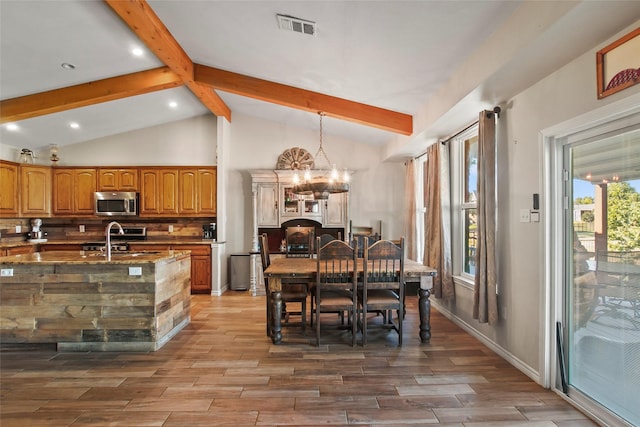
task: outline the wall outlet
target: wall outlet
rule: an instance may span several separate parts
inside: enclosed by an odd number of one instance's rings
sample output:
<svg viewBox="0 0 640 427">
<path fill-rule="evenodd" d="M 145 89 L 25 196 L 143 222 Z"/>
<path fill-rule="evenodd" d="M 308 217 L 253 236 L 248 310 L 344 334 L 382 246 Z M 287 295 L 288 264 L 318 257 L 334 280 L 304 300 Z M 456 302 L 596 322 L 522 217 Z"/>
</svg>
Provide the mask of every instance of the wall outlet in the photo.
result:
<svg viewBox="0 0 640 427">
<path fill-rule="evenodd" d="M 520 212 L 520 222 L 523 223 L 529 223 L 530 221 L 530 213 L 529 209 L 521 209 Z"/>
<path fill-rule="evenodd" d="M 132 276 L 141 276 L 142 274 L 142 267 L 129 267 L 129 275 Z"/>
<path fill-rule="evenodd" d="M 169 225 L 168 228 L 168 232 L 171 233 L 175 230 L 174 229 L 173 225 Z"/>
<path fill-rule="evenodd" d="M 0 276 L 3 277 L 8 277 L 13 276 L 13 270 L 12 268 L 4 269 L 4 268 L 0 270 Z"/>
<path fill-rule="evenodd" d="M 15 233 L 21 233 L 22 228 L 21 225 L 16 225 L 15 228 Z"/>
<path fill-rule="evenodd" d="M 79 232 L 84 233 L 85 231 L 85 225 L 79 225 Z"/>
</svg>

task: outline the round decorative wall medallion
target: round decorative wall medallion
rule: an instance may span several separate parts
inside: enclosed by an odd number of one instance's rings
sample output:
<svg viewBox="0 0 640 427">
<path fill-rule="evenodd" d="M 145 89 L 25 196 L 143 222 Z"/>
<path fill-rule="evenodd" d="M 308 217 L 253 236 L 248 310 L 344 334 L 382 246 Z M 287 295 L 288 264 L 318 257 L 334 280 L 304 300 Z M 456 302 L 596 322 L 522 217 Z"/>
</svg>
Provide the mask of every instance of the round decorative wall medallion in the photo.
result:
<svg viewBox="0 0 640 427">
<path fill-rule="evenodd" d="M 309 166 L 310 170 L 314 168 L 314 158 L 308 151 L 302 148 L 294 147 L 284 151 L 278 158 L 276 169 L 281 170 L 300 170 Z"/>
</svg>

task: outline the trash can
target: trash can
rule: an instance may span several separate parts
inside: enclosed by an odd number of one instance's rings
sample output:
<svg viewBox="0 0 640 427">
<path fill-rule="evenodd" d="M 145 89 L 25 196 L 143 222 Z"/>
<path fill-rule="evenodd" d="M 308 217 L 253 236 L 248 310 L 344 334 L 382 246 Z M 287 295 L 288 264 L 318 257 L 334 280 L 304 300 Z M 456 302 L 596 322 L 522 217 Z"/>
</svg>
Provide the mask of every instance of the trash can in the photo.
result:
<svg viewBox="0 0 640 427">
<path fill-rule="evenodd" d="M 250 286 L 250 253 L 234 253 L 229 256 L 230 287 L 231 290 L 248 290 Z"/>
</svg>

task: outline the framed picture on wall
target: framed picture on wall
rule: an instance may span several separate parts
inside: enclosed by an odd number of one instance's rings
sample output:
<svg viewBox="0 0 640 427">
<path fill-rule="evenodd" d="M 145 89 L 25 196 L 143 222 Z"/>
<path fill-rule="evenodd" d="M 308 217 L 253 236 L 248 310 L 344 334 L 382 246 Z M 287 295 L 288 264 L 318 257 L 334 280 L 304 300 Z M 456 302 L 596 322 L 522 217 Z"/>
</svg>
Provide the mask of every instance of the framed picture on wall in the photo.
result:
<svg viewBox="0 0 640 427">
<path fill-rule="evenodd" d="M 598 100 L 636 84 L 640 83 L 640 27 L 610 44 L 596 53 L 597 77 L 597 88 Z"/>
</svg>

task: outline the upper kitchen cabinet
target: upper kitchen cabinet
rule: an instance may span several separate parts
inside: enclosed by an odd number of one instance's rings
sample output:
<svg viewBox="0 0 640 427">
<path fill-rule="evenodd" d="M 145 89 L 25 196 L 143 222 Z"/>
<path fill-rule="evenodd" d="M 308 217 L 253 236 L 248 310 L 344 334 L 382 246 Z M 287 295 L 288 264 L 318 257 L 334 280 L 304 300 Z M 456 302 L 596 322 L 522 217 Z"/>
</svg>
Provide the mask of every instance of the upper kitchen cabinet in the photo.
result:
<svg viewBox="0 0 640 427">
<path fill-rule="evenodd" d="M 139 190 L 138 179 L 138 169 L 132 168 L 123 169 L 121 168 L 100 168 L 98 171 L 98 191 L 121 191 L 136 192 Z"/>
<path fill-rule="evenodd" d="M 81 216 L 94 215 L 95 211 L 94 202 L 94 196 L 97 186 L 97 170 L 94 168 L 53 168 L 53 211 L 54 215 L 74 216 Z"/>
<path fill-rule="evenodd" d="M 217 168 L 179 168 L 179 198 L 178 209 L 180 214 L 194 216 L 215 216 L 217 207 L 216 197 L 217 193 Z"/>
<path fill-rule="evenodd" d="M 174 216 L 178 214 L 178 180 L 179 174 L 177 168 L 144 168 L 140 169 L 140 216 Z"/>
<path fill-rule="evenodd" d="M 20 210 L 19 215 L 23 217 L 47 217 L 51 216 L 51 168 L 47 166 L 29 165 L 19 165 L 20 175 L 19 181 L 20 183 Z"/>
<path fill-rule="evenodd" d="M 18 217 L 19 213 L 19 171 L 18 164 L 0 160 L 0 217 Z"/>
</svg>

